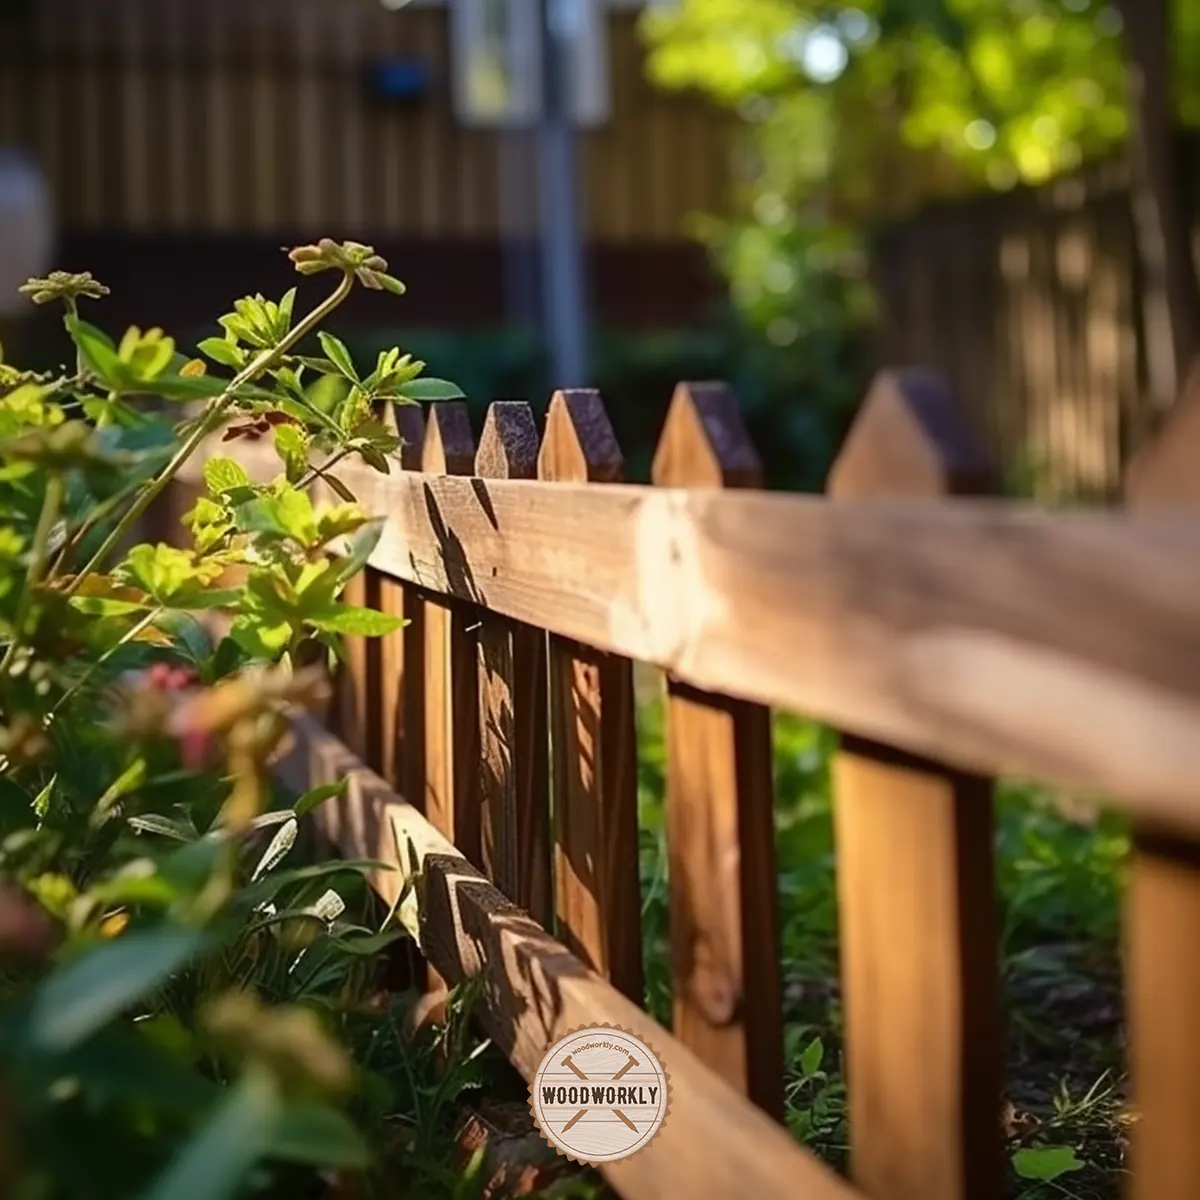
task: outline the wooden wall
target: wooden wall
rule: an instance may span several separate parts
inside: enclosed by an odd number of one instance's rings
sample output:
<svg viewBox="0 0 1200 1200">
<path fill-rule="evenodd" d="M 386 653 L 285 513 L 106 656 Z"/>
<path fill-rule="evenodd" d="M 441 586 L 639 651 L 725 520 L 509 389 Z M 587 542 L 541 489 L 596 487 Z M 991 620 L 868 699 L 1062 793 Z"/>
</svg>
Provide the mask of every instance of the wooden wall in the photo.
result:
<svg viewBox="0 0 1200 1200">
<path fill-rule="evenodd" d="M 26 37 L 5 36 L 0 47 L 0 141 L 26 144 L 40 159 L 52 182 L 62 222 L 68 230 L 204 233 L 344 232 L 346 236 L 476 240 L 498 238 L 504 228 L 498 135 L 457 126 L 449 104 L 448 20 L 445 6 L 421 6 L 390 13 L 378 0 L 40 0 Z M 645 82 L 633 13 L 611 15 L 613 120 L 583 138 L 587 234 L 592 241 L 621 244 L 678 242 L 688 213 L 726 209 L 728 120 L 696 98 L 665 95 Z M 386 107 L 371 101 L 362 76 L 371 62 L 386 56 L 420 58 L 433 67 L 433 92 L 423 101 Z"/>
<path fill-rule="evenodd" d="M 1142 360 L 1136 264 L 1126 174 L 1120 166 L 1109 166 L 1045 187 L 932 208 L 880 238 L 873 258 L 884 314 L 881 353 L 886 361 L 920 363 L 943 371 L 1009 470 L 1032 469 L 1042 498 L 1113 497 L 1120 486 L 1121 467 L 1148 428 L 1142 400 Z"/>
</svg>

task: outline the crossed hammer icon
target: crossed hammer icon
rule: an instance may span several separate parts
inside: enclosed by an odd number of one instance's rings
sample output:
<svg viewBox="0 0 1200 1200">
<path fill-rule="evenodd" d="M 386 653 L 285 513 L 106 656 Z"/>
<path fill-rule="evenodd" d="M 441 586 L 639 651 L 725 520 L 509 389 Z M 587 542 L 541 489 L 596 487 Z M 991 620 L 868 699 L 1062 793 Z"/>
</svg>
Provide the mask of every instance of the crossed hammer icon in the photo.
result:
<svg viewBox="0 0 1200 1200">
<path fill-rule="evenodd" d="M 626 1052 L 629 1060 L 611 1077 L 610 1082 L 616 1082 L 622 1079 L 638 1062 L 634 1056 Z M 569 1053 L 561 1063 L 574 1073 L 581 1081 L 590 1082 L 589 1078 L 574 1062 L 572 1057 Z M 638 1132 L 637 1126 L 624 1112 L 617 1108 L 611 1110 L 631 1131 Z M 570 1129 L 590 1110 L 581 1108 L 563 1127 L 563 1133 Z"/>
</svg>

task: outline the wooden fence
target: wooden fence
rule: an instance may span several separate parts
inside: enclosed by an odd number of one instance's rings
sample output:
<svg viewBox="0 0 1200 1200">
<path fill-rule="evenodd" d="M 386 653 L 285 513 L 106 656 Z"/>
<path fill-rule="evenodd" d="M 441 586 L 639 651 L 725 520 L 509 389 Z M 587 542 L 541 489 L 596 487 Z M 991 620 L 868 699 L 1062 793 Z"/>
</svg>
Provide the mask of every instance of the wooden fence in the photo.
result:
<svg viewBox="0 0 1200 1200">
<path fill-rule="evenodd" d="M 50 179 L 59 218 L 71 233 L 262 234 L 277 245 L 281 234 L 343 227 L 366 239 L 483 240 L 535 237 L 530 137 L 507 138 L 520 188 L 505 213 L 501 134 L 461 127 L 452 110 L 448 5 L 418 5 L 392 11 L 370 0 L 40 0 L 23 35 L 0 20 L 0 141 L 22 145 L 37 157 Z M 598 242 L 642 245 L 680 240 L 682 222 L 693 211 L 724 211 L 729 201 L 727 158 L 731 120 L 697 97 L 666 94 L 645 80 L 635 12 L 605 10 L 610 40 L 612 118 L 580 139 L 584 236 Z M 387 59 L 421 62 L 431 74 L 429 95 L 410 103 L 374 103 L 367 88 L 367 71 Z"/>
<path fill-rule="evenodd" d="M 973 497 L 991 483 L 937 380 L 916 372 L 887 372 L 877 379 L 830 477 L 829 498 L 764 494 L 733 395 L 721 385 L 681 385 L 670 408 L 649 488 L 621 484 L 621 455 L 596 392 L 556 393 L 541 436 L 526 403 L 493 403 L 477 448 L 461 405 L 399 410 L 405 468 L 388 476 L 348 470 L 342 478 L 387 526 L 356 596 L 410 619 L 404 631 L 353 650 L 335 734 L 305 715 L 279 772 L 295 788 L 349 778 L 347 797 L 321 809 L 324 830 L 343 853 L 394 863 L 373 885 L 391 902 L 413 881 L 421 948 L 440 979 L 480 978 L 488 1032 L 526 1079 L 562 1034 L 595 1023 L 623 1026 L 657 1049 L 672 1080 L 671 1114 L 644 1150 L 603 1170 L 627 1198 L 793 1196 L 811 1200 L 991 1200 L 1000 1194 L 1002 1073 L 990 780 L 1012 773 L 1111 797 L 1132 815 L 1138 833 L 1127 907 L 1128 1042 L 1137 1108 L 1130 1194 L 1138 1200 L 1194 1200 L 1200 1189 L 1200 530 L 1191 510 L 1056 514 Z M 834 770 L 852 1181 L 835 1177 L 779 1126 L 783 1067 L 769 707 L 803 711 L 844 731 Z M 643 1012 L 637 865 L 633 661 L 667 672 L 669 878 L 674 1016 L 670 1034 Z M 1184 506 L 1200 441 L 1200 407 L 1193 398 L 1140 467 L 1131 491 L 1140 508 Z"/>
<path fill-rule="evenodd" d="M 881 294 L 881 351 L 887 360 L 921 362 L 944 373 L 962 404 L 974 415 L 1000 459 L 1008 465 L 1027 458 L 1039 496 L 1052 499 L 1079 495 L 1111 498 L 1120 493 L 1123 468 L 1144 440 L 1153 414 L 1145 398 L 1141 292 L 1125 165 L 1112 161 L 1040 187 L 935 206 L 884 233 L 873 248 L 873 272 Z"/>
</svg>

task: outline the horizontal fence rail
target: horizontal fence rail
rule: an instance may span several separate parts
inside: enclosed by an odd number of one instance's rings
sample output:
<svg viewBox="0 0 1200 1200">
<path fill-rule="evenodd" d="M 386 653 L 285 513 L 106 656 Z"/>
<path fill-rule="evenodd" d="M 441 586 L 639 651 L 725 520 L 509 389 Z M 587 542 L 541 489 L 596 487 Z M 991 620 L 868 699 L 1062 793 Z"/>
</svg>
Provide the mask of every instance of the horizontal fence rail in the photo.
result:
<svg viewBox="0 0 1200 1200">
<path fill-rule="evenodd" d="M 1164 441 L 1137 468 L 1128 511 L 1052 513 L 985 498 L 993 480 L 941 385 L 917 372 L 885 372 L 868 395 L 822 497 L 764 494 L 733 396 L 723 385 L 681 385 L 672 403 L 648 488 L 621 484 L 621 457 L 598 393 L 556 392 L 541 436 L 527 404 L 492 404 L 477 448 L 464 405 L 444 404 L 395 416 L 407 444 L 391 475 L 338 465 L 338 478 L 385 527 L 353 598 L 404 614 L 411 624 L 376 643 L 350 641 L 334 732 L 301 715 L 279 774 L 296 789 L 348 778 L 348 794 L 320 811 L 325 830 L 340 852 L 393 864 L 372 881 L 414 932 L 429 964 L 428 996 L 467 977 L 483 980 L 484 1024 L 526 1079 L 560 1034 L 586 1024 L 618 1024 L 641 1035 L 663 1055 L 672 1083 L 672 1117 L 644 1151 L 603 1171 L 626 1197 L 758 1195 L 885 1200 L 993 1200 L 1000 1195 L 1001 1050 L 991 781 L 1014 774 L 1089 793 L 1133 816 L 1136 844 L 1127 906 L 1129 1047 L 1137 1110 L 1132 1194 L 1140 1200 L 1193 1200 L 1200 1192 L 1200 1009 L 1200 799 L 1200 535 L 1183 485 L 1164 476 L 1189 455 Z M 769 729 L 772 707 L 799 711 L 840 731 L 833 775 L 852 1182 L 844 1183 L 779 1129 L 783 1049 Z M 632 662 L 652 663 L 666 673 L 667 809 L 673 1021 L 669 1034 L 643 1012 Z M 236 457 L 259 479 L 279 473 L 267 446 L 239 443 Z M 1190 396 L 1163 439 L 1193 438 L 1196 399 Z M 200 484 L 196 469 L 175 488 L 172 525 Z"/>
<path fill-rule="evenodd" d="M 338 475 L 368 510 L 387 517 L 371 566 L 382 574 L 616 654 L 656 665 L 699 687 L 794 710 L 920 753 L 935 754 L 975 770 L 1028 776 L 1120 797 L 1144 815 L 1200 832 L 1200 724 L 1200 526 L 1176 515 L 1052 514 L 1008 503 L 963 500 L 836 504 L 817 498 L 760 493 L 575 485 L 346 470 Z"/>
</svg>

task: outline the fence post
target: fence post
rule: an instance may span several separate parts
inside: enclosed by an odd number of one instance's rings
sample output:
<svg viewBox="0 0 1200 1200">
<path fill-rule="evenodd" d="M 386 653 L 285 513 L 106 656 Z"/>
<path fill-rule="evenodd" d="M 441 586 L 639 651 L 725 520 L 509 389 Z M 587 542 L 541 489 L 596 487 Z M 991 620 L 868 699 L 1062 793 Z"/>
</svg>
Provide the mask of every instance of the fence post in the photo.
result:
<svg viewBox="0 0 1200 1200">
<path fill-rule="evenodd" d="M 481 849 L 484 869 L 499 889 L 546 928 L 553 919 L 551 891 L 546 635 L 525 624 L 484 613 L 478 639 L 479 711 L 481 746 Z M 476 457 L 476 475 L 485 478 L 534 479 L 537 472 L 538 436 L 532 410 L 525 401 L 494 401 L 489 408 Z"/>
<path fill-rule="evenodd" d="M 668 677 L 667 718 L 667 816 L 673 1033 L 707 1064 L 774 1117 L 782 1118 L 782 1039 L 777 880 L 775 864 L 771 716 L 767 707 L 699 691 Z M 675 391 L 653 461 L 653 484 L 666 487 L 761 487 L 761 464 L 742 423 L 736 397 L 724 384 L 681 384 Z"/>
<path fill-rule="evenodd" d="M 548 644 L 552 783 L 555 843 L 554 873 L 556 926 L 560 939 L 636 1004 L 644 1003 L 637 820 L 636 743 L 632 663 L 552 635 Z M 551 401 L 538 462 L 539 480 L 601 483 L 620 481 L 624 464 L 599 392 L 583 389 L 556 392 Z"/>
<path fill-rule="evenodd" d="M 1128 1034 L 1133 1096 L 1139 1118 L 1133 1128 L 1131 1200 L 1191 1200 L 1200 1193 L 1200 1009 L 1200 845 L 1144 826 L 1136 827 L 1125 914 Z M 1167 507 L 1194 509 L 1200 502 L 1200 377 L 1193 377 L 1165 426 L 1130 466 L 1125 491 L 1127 506 L 1139 510 Z"/>
<path fill-rule="evenodd" d="M 431 823 L 477 867 L 479 863 L 479 745 L 476 646 L 477 615 L 457 601 L 427 595 L 424 600 L 425 690 L 424 811 Z M 422 470 L 428 474 L 471 475 L 474 468 L 474 448 L 467 407 L 463 401 L 439 402 L 430 406 L 422 452 Z"/>
<path fill-rule="evenodd" d="M 1000 1128 L 1001 1060 L 991 782 L 857 737 L 843 736 L 833 771 L 852 1177 L 872 1200 L 989 1200 L 1001 1194 Z M 827 491 L 838 500 L 960 495 L 983 491 L 990 477 L 941 382 L 918 372 L 889 370 L 876 378 L 828 480 Z"/>
<path fill-rule="evenodd" d="M 404 618 L 411 624 L 384 637 L 380 643 L 381 677 L 380 716 L 381 727 L 380 774 L 413 803 L 420 803 L 422 796 L 409 791 L 409 761 L 423 737 L 420 719 L 423 714 L 423 658 L 415 644 L 415 635 L 423 641 L 422 606 L 417 590 L 388 576 L 379 574 L 379 608 L 386 613 Z M 399 453 L 401 470 L 420 471 L 425 419 L 418 405 L 390 407 L 386 420 L 402 439 Z"/>
<path fill-rule="evenodd" d="M 374 640 L 358 636 L 346 636 L 343 640 L 343 659 L 339 667 L 336 689 L 336 726 L 339 737 L 354 754 L 370 766 L 378 768 L 381 742 L 379 735 L 381 686 L 379 647 Z M 377 608 L 380 600 L 380 580 L 377 573 L 366 569 L 347 582 L 342 598 L 346 603 Z"/>
</svg>

